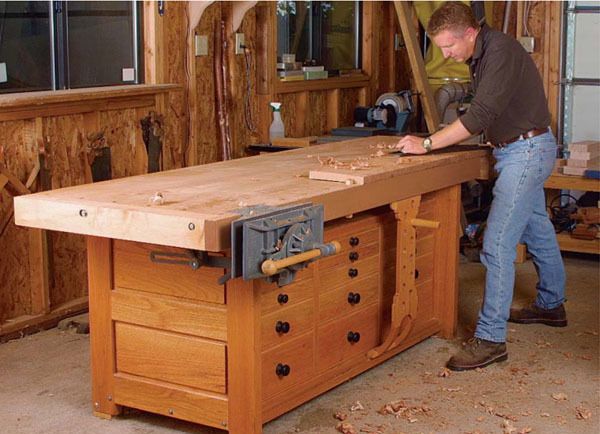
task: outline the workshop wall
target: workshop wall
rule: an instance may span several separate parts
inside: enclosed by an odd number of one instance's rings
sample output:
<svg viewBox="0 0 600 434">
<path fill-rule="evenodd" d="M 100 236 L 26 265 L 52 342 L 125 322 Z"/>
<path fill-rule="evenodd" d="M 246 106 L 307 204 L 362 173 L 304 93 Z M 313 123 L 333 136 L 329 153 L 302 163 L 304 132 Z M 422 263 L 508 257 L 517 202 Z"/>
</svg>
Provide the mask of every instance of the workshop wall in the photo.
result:
<svg viewBox="0 0 600 434">
<path fill-rule="evenodd" d="M 268 129 L 271 122 L 270 101 L 283 101 L 282 116 L 288 136 L 323 135 L 336 126 L 353 124 L 353 110 L 357 103 L 372 104 L 381 93 L 410 88 L 410 71 L 405 50 L 393 51 L 394 34 L 399 33 L 393 2 L 367 2 L 363 5 L 365 22 L 363 53 L 363 65 L 369 76 L 359 84 L 352 86 L 334 81 L 317 85 L 288 83 L 281 85 L 275 76 L 275 32 L 276 19 L 274 2 L 260 2 L 247 12 L 237 32 L 245 34 L 245 45 L 250 49 L 250 71 L 246 69 L 245 55 L 234 55 L 234 36 L 231 27 L 233 8 L 233 2 L 215 2 L 206 8 L 195 31 L 197 35 L 207 36 L 208 42 L 208 55 L 194 57 L 194 67 L 187 66 L 186 53 L 187 39 L 185 34 L 188 20 L 186 4 L 182 2 L 166 2 L 164 13 L 161 17 L 153 6 L 144 12 L 155 14 L 154 21 L 164 29 L 156 38 L 152 50 L 164 53 L 163 57 L 155 55 L 156 67 L 166 70 L 161 82 L 182 84 L 182 88 L 196 89 L 191 99 L 182 91 L 169 96 L 169 104 L 167 140 L 173 140 L 183 144 L 189 135 L 195 140 L 176 157 L 175 168 L 184 160 L 201 164 L 219 161 L 222 155 L 215 101 L 216 96 L 215 77 L 215 44 L 220 44 L 220 22 L 224 22 L 227 41 L 226 62 L 229 72 L 226 85 L 228 89 L 227 102 L 232 152 L 234 158 L 246 156 L 245 148 L 248 144 L 268 142 Z M 187 125 L 190 119 L 187 106 L 194 111 L 195 121 L 188 132 Z M 250 88 L 249 111 L 244 105 Z M 188 83 L 186 74 L 189 70 L 195 72 Z"/>
</svg>

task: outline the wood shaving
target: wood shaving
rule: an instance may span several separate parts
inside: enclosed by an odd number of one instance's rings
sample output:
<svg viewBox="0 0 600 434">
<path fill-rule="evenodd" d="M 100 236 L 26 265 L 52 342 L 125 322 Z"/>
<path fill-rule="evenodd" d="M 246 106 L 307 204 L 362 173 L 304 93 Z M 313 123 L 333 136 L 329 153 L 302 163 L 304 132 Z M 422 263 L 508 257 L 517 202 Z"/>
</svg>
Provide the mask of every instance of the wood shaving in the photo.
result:
<svg viewBox="0 0 600 434">
<path fill-rule="evenodd" d="M 581 420 L 585 420 L 589 419 L 592 415 L 592 411 L 581 405 L 575 408 L 576 414 L 576 419 Z"/>
<path fill-rule="evenodd" d="M 337 432 L 338 431 L 344 434 L 358 434 L 355 428 L 349 423 L 343 422 L 341 422 L 336 425 Z"/>
<path fill-rule="evenodd" d="M 438 378 L 439 377 L 445 378 L 450 376 L 451 375 L 451 371 L 447 368 L 443 368 L 438 374 Z"/>
<path fill-rule="evenodd" d="M 463 389 L 460 387 L 448 388 L 444 387 L 443 390 L 443 391 L 450 392 L 457 392 Z"/>
<path fill-rule="evenodd" d="M 516 432 L 517 431 L 515 427 L 513 426 L 511 421 L 509 420 L 504 420 L 502 424 L 503 432 L 503 434 L 511 434 Z"/>
<path fill-rule="evenodd" d="M 404 403 L 401 399 L 400 401 L 393 401 L 386 404 L 378 410 L 378 414 L 386 415 L 390 414 L 395 416 L 397 418 L 402 418 L 406 420 L 410 423 L 418 422 L 417 415 L 427 415 L 431 412 L 431 408 L 427 406 L 423 405 L 419 406 L 409 406 Z"/>
<path fill-rule="evenodd" d="M 149 198 L 149 204 L 153 206 L 159 206 L 163 204 L 164 202 L 164 197 L 162 193 L 161 192 L 157 192 Z"/>
<path fill-rule="evenodd" d="M 386 155 L 387 155 L 384 151 L 380 150 L 379 150 L 375 153 L 370 155 L 371 158 L 377 158 L 382 157 Z"/>
<path fill-rule="evenodd" d="M 567 395 L 561 392 L 557 393 L 555 393 L 551 395 L 554 400 L 558 401 L 567 400 Z"/>
<path fill-rule="evenodd" d="M 360 170 L 369 169 L 377 166 L 370 164 L 369 158 L 361 157 L 356 158 L 351 161 L 345 161 L 339 160 L 331 156 L 322 157 L 317 155 L 317 160 L 321 166 L 327 167 L 335 169 L 341 169 Z"/>
<path fill-rule="evenodd" d="M 339 411 L 334 414 L 334 418 L 338 420 L 343 421 L 346 419 L 347 419 L 347 414 L 340 411 Z"/>
<path fill-rule="evenodd" d="M 350 411 L 353 411 L 364 410 L 364 406 L 359 402 L 361 401 L 356 401 L 352 406 L 351 404 Z"/>
</svg>

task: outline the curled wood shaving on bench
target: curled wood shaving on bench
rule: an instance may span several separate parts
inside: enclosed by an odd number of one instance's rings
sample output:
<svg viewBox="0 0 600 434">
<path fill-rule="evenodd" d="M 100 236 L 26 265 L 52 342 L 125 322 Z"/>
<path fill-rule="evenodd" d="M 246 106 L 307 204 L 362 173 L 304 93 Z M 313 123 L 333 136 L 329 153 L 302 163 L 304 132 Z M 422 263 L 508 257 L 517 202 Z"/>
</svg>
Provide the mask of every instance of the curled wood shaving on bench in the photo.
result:
<svg viewBox="0 0 600 434">
<path fill-rule="evenodd" d="M 353 160 L 349 162 L 347 161 L 342 161 L 330 156 L 325 157 L 317 156 L 317 160 L 318 160 L 321 166 L 328 167 L 336 169 L 341 169 L 360 170 L 375 167 L 370 163 L 368 158 L 360 157 Z"/>
</svg>

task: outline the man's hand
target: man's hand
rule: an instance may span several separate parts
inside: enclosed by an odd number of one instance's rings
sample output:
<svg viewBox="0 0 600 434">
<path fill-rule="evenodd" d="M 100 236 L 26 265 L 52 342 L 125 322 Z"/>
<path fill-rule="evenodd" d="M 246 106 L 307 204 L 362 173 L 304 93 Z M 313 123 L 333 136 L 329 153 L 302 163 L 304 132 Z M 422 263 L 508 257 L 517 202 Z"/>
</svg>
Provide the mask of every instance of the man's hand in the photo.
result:
<svg viewBox="0 0 600 434">
<path fill-rule="evenodd" d="M 406 154 L 424 154 L 428 151 L 423 147 L 423 142 L 424 138 L 408 135 L 406 135 L 400 139 L 400 141 L 396 144 L 396 148 L 400 150 Z"/>
</svg>

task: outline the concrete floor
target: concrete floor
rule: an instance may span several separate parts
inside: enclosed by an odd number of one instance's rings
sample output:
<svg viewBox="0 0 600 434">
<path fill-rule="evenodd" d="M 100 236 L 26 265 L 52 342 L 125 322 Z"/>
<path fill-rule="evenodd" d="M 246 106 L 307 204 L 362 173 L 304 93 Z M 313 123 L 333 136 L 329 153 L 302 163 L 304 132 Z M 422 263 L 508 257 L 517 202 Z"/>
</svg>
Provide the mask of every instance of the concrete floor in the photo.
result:
<svg viewBox="0 0 600 434">
<path fill-rule="evenodd" d="M 507 433 L 600 433 L 599 309 L 600 273 L 597 257 L 569 256 L 565 258 L 568 276 L 568 303 L 569 327 L 561 329 L 535 325 L 509 325 L 509 360 L 480 371 L 446 374 L 442 367 L 464 337 L 470 337 L 481 301 L 484 270 L 480 263 L 462 263 L 460 270 L 459 338 L 454 341 L 430 338 L 381 365 L 265 425 L 264 434 L 304 433 L 311 434 L 337 433 L 335 413 L 347 415 L 344 422 L 352 426 L 356 433 Z M 196 425 L 133 410 L 109 421 L 92 417 L 90 401 L 89 356 L 89 336 L 54 329 L 0 345 L 0 433 L 152 433 L 224 433 Z M 515 305 L 523 305 L 533 298 L 536 279 L 533 264 L 529 261 L 518 266 Z M 380 409 L 391 402 L 397 415 L 378 413 Z"/>
</svg>

